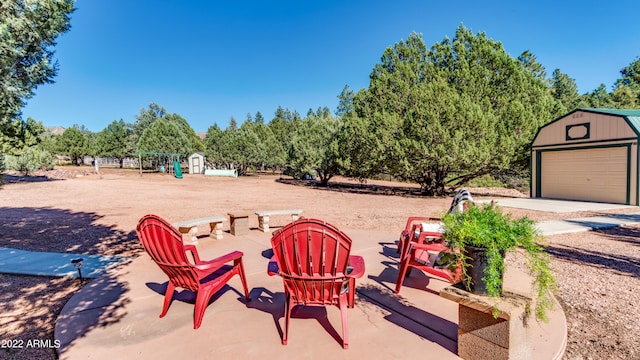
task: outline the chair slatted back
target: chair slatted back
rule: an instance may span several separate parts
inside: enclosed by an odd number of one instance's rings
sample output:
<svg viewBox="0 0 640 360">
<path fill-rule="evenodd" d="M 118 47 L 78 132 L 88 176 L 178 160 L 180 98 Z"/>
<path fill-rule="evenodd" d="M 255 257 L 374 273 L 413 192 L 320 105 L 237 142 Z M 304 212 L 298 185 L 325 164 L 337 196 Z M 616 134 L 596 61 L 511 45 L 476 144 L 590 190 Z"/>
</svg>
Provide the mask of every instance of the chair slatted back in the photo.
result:
<svg viewBox="0 0 640 360">
<path fill-rule="evenodd" d="M 271 241 L 274 252 L 285 287 L 291 295 L 293 301 L 303 304 L 336 304 L 344 283 L 348 280 L 345 275 L 352 241 L 348 236 L 335 227 L 321 220 L 303 218 L 289 224 L 273 234 Z"/>
<path fill-rule="evenodd" d="M 200 284 L 196 273 L 191 263 L 189 262 L 183 246 L 182 235 L 165 220 L 155 215 L 145 215 L 139 222 L 136 229 L 137 235 L 145 249 L 152 259 L 170 279 L 174 286 L 194 291 L 198 290 Z"/>
</svg>

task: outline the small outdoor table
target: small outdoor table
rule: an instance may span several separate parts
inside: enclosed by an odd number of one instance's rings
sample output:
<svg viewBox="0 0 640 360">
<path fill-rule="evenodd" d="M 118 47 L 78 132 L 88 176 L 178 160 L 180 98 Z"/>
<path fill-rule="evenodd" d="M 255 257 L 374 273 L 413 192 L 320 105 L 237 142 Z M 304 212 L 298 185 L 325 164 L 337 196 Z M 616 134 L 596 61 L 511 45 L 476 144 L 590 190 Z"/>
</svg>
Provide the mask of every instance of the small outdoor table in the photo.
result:
<svg viewBox="0 0 640 360">
<path fill-rule="evenodd" d="M 248 221 L 249 213 L 228 213 L 230 220 L 230 233 L 235 236 L 247 234 L 249 229 Z"/>
</svg>

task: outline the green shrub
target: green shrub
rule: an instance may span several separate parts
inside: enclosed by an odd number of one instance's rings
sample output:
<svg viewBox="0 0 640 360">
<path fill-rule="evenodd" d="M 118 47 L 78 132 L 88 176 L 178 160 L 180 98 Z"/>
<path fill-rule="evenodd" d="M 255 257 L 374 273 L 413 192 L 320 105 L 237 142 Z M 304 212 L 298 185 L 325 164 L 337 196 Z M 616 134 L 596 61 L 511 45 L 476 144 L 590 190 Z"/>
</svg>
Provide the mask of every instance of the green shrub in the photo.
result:
<svg viewBox="0 0 640 360">
<path fill-rule="evenodd" d="M 494 177 L 489 174 L 486 174 L 482 176 L 471 180 L 465 186 L 472 187 L 505 187 L 505 184 L 499 180 L 495 179 Z"/>
<path fill-rule="evenodd" d="M 5 155 L 0 153 L 0 185 L 4 183 L 3 174 L 4 176 L 4 171 L 6 170 L 5 163 Z"/>
<path fill-rule="evenodd" d="M 49 170 L 53 169 L 55 162 L 55 158 L 47 151 L 39 149 L 36 147 L 30 147 L 25 149 L 21 155 L 15 156 L 7 156 L 6 166 L 10 169 L 22 173 L 22 175 L 27 176 L 32 173 L 39 170 Z"/>
</svg>

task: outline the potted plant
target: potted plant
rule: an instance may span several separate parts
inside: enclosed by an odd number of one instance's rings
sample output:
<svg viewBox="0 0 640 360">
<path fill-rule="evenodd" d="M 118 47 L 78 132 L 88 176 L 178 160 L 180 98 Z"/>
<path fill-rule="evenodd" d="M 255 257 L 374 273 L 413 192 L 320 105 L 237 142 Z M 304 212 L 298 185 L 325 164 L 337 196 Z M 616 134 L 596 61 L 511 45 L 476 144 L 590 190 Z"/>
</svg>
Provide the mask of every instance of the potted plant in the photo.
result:
<svg viewBox="0 0 640 360">
<path fill-rule="evenodd" d="M 534 294 L 536 302 L 535 311 L 537 318 L 546 321 L 546 310 L 550 309 L 553 305 L 552 293 L 556 291 L 555 279 L 550 268 L 549 258 L 540 245 L 542 237 L 537 230 L 533 221 L 526 217 L 513 219 L 510 214 L 504 214 L 499 207 L 492 203 L 488 204 L 470 206 L 466 211 L 453 214 L 446 214 L 443 218 L 445 232 L 444 237 L 456 261 L 451 263 L 461 265 L 463 276 L 463 284 L 466 290 L 497 297 L 502 295 L 502 286 L 505 267 L 505 254 L 520 248 L 524 250 L 530 275 L 533 277 Z"/>
</svg>

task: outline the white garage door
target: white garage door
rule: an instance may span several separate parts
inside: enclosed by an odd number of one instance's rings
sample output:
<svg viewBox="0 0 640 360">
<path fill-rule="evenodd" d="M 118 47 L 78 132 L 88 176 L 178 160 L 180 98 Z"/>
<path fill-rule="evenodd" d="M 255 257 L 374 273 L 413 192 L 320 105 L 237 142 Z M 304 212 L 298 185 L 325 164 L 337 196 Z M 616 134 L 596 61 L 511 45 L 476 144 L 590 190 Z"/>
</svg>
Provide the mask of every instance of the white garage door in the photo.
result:
<svg viewBox="0 0 640 360">
<path fill-rule="evenodd" d="M 626 204 L 627 198 L 627 184 L 628 174 L 627 147 L 613 147 L 596 149 L 549 151 L 541 153 L 541 197 L 551 198 L 616 203 Z"/>
</svg>

